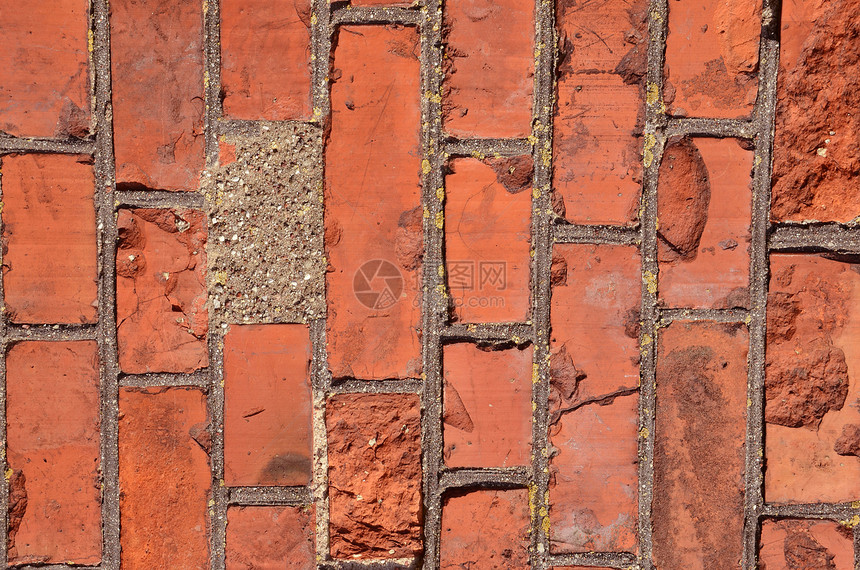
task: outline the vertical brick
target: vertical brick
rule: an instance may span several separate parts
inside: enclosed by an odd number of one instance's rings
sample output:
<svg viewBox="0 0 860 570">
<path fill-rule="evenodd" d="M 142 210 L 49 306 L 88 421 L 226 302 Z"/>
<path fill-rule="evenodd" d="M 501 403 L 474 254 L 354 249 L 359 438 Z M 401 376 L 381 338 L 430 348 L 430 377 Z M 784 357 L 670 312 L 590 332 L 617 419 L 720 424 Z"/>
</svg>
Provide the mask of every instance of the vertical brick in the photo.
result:
<svg viewBox="0 0 860 570">
<path fill-rule="evenodd" d="M 330 549 L 332 557 L 353 559 L 409 557 L 421 552 L 421 430 L 418 396 L 410 394 L 345 394 L 334 396 L 329 400 L 326 412 L 328 439 L 330 521 Z"/>
<path fill-rule="evenodd" d="M 641 175 L 641 132 L 644 119 L 644 79 L 646 63 L 647 23 L 647 1 L 611 0 L 607 2 L 559 2 L 557 14 L 557 25 L 560 38 L 560 62 L 557 72 L 557 99 L 553 129 L 553 186 L 563 204 L 567 213 L 557 212 L 572 222 L 590 224 L 628 224 L 636 221 L 639 202 Z"/>
<path fill-rule="evenodd" d="M 742 325 L 707 322 L 675 322 L 661 332 L 658 348 L 656 377 L 657 393 L 654 463 L 654 488 L 652 506 L 653 554 L 658 569 L 737 567 L 740 563 L 743 549 L 745 442 L 746 435 L 748 334 Z"/>
<path fill-rule="evenodd" d="M 852 501 L 860 497 L 860 412 L 856 404 L 860 396 L 860 278 L 856 265 L 814 255 L 772 254 L 767 313 L 767 338 L 765 388 L 766 449 L 765 496 L 768 501 L 809 503 Z"/>
<path fill-rule="evenodd" d="M 311 113 L 310 31 L 311 19 L 311 0 L 254 0 L 250 1 L 227 0 L 221 3 L 221 46 L 222 84 L 224 92 L 223 107 L 225 116 L 238 119 L 297 120 L 309 118 Z"/>
<path fill-rule="evenodd" d="M 752 206 L 751 175 L 753 154 L 731 139 L 681 139 L 667 146 L 659 171 L 658 202 L 658 235 L 659 291 L 661 301 L 670 307 L 714 308 L 749 307 L 749 271 L 751 210 Z"/>
<path fill-rule="evenodd" d="M 446 465 L 450 467 L 505 467 L 530 464 L 531 459 L 531 403 L 532 349 L 519 350 L 487 351 L 470 344 L 452 344 L 444 347 L 444 453 Z"/>
<path fill-rule="evenodd" d="M 835 522 L 823 520 L 819 521 L 785 519 L 783 520 L 765 520 L 762 525 L 759 554 L 759 569 L 764 570 L 790 570 L 794 568 L 819 568 L 831 570 L 854 570 L 854 550 L 851 530 Z"/>
<path fill-rule="evenodd" d="M 639 255 L 634 247 L 618 246 L 567 245 L 555 247 L 553 259 L 553 290 L 551 308 L 551 356 L 550 441 L 556 452 L 551 459 L 550 514 L 552 549 L 557 552 L 611 551 L 636 552 L 638 459 L 637 452 L 639 361 L 638 336 L 640 296 L 639 281 Z"/>
<path fill-rule="evenodd" d="M 669 4 L 668 32 L 665 59 L 664 101 L 671 115 L 730 118 L 750 116 L 756 99 L 758 83 L 757 79 L 761 18 L 761 0 L 672 0 Z"/>
<path fill-rule="evenodd" d="M 8 559 L 11 565 L 64 563 L 96 565 L 101 561 L 101 540 L 100 467 L 98 345 L 92 341 L 70 342 L 24 342 L 11 346 L 6 357 L 6 376 L 7 452 L 9 495 Z"/>
<path fill-rule="evenodd" d="M 310 481 L 312 460 L 311 393 L 309 370 L 311 354 L 308 326 L 296 324 L 263 325 L 231 326 L 224 340 L 224 377 L 225 387 L 224 435 L 225 481 L 227 485 L 253 486 L 260 485 L 305 485 Z"/>
<path fill-rule="evenodd" d="M 90 99 L 88 73 L 87 33 L 89 28 L 88 2 L 84 0 L 22 0 L 4 5 L 0 19 L 0 36 L 4 41 L 4 48 L 0 53 L 0 130 L 12 136 L 27 137 L 86 137 L 90 131 Z"/>
<path fill-rule="evenodd" d="M 120 519 L 122 552 L 121 563 L 123 568 L 162 568 L 209 569 L 207 504 L 210 496 L 209 443 L 205 393 L 196 389 L 174 388 L 150 389 L 121 389 L 119 396 L 119 457 Z"/>
<path fill-rule="evenodd" d="M 444 89 L 443 94 L 443 127 L 448 134 L 461 138 L 525 137 L 531 134 L 534 63 L 534 4 L 517 0 L 463 0 L 444 4 L 444 32 L 446 40 Z"/>
<path fill-rule="evenodd" d="M 2 211 L 4 262 L 4 290 L 6 310 L 12 323 L 95 323 L 97 319 L 97 254 L 93 172 L 90 157 L 78 155 L 50 155 L 28 154 L 3 157 L 2 189 L 4 206 Z"/>
<path fill-rule="evenodd" d="M 854 0 L 827 2 L 815 0 L 785 0 L 782 4 L 780 43 L 780 67 L 778 77 L 773 159 L 771 219 L 785 221 L 815 220 L 848 222 L 860 216 L 860 194 L 857 190 L 856 179 L 860 158 L 856 134 L 860 129 L 860 51 L 858 46 L 856 24 L 860 19 L 860 3 Z"/>
<path fill-rule="evenodd" d="M 226 570 L 305 570 L 315 567 L 314 530 L 314 519 L 312 510 L 305 507 L 231 507 L 227 509 Z"/>
<path fill-rule="evenodd" d="M 117 185 L 121 187 L 189 191 L 196 190 L 200 172 L 204 165 L 203 113 L 204 101 L 202 5 L 197 2 L 146 0 L 115 0 L 111 5 L 111 60 L 114 145 Z"/>
<path fill-rule="evenodd" d="M 445 232 L 446 272 L 456 320 L 464 322 L 513 322 L 527 320 L 529 311 L 530 224 L 532 163 L 529 157 L 491 159 L 484 162 L 469 158 L 455 159 L 449 165 L 450 174 L 446 175 Z"/>
<path fill-rule="evenodd" d="M 333 376 L 372 379 L 415 377 L 421 373 L 420 342 L 416 333 L 420 322 L 420 270 L 423 253 L 422 210 L 420 206 L 421 150 L 419 136 L 420 123 L 419 48 L 417 31 L 412 27 L 375 26 L 341 26 L 334 55 L 331 128 L 326 149 L 326 191 L 325 222 L 330 268 L 327 278 L 328 309 L 327 334 L 330 367 Z"/>
<path fill-rule="evenodd" d="M 208 365 L 207 339 L 208 317 L 206 306 L 205 270 L 206 219 L 202 212 L 187 210 L 138 209 L 119 211 L 117 223 L 119 234 L 116 262 L 117 286 L 117 307 L 119 363 L 123 373 L 190 372 Z"/>
<path fill-rule="evenodd" d="M 529 528 L 528 495 L 525 489 L 503 491 L 485 490 L 447 497 L 442 507 L 442 528 L 440 540 L 440 569 L 452 570 L 470 566 L 477 568 L 490 568 L 508 570 L 529 568 Z"/>
</svg>

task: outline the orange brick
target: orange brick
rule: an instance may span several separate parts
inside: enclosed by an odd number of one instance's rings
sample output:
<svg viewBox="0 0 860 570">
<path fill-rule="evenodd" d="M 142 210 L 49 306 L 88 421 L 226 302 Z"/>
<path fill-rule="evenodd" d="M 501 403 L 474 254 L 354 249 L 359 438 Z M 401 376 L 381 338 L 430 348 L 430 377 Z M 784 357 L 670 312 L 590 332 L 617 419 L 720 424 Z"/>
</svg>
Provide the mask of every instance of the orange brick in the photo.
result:
<svg viewBox="0 0 860 570">
<path fill-rule="evenodd" d="M 229 507 L 227 514 L 226 570 L 305 570 L 315 567 L 314 530 L 314 519 L 312 510 L 305 507 L 253 507 Z"/>
<path fill-rule="evenodd" d="M 763 570 L 788 570 L 794 568 L 825 568 L 835 570 L 851 570 L 855 569 L 854 558 L 854 549 L 851 530 L 833 521 L 784 519 L 782 520 L 765 520 L 762 525 L 759 553 L 759 567 Z"/>
</svg>

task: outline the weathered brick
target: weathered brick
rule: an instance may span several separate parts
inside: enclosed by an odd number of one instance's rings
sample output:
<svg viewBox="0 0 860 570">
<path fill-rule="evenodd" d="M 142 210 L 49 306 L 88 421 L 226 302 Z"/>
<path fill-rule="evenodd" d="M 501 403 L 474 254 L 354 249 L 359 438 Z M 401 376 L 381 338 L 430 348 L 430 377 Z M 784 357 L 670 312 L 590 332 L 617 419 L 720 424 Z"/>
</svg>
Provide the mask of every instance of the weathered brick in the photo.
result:
<svg viewBox="0 0 860 570">
<path fill-rule="evenodd" d="M 206 411 L 206 396 L 201 390 L 181 388 L 159 388 L 155 389 L 121 389 L 119 395 L 119 457 L 120 519 L 123 568 L 162 568 L 209 569 L 208 512 L 211 479 L 207 452 L 209 427 Z"/>
<path fill-rule="evenodd" d="M 526 490 L 519 489 L 506 491 L 484 490 L 446 497 L 442 509 L 442 528 L 440 542 L 440 569 L 453 570 L 471 566 L 475 568 L 490 568 L 502 570 L 519 570 L 529 567 L 529 529 L 528 494 Z"/>
<path fill-rule="evenodd" d="M 224 440 L 225 481 L 227 485 L 249 486 L 264 485 L 305 485 L 310 481 L 312 460 L 311 393 L 309 370 L 311 354 L 308 326 L 297 324 L 231 326 L 224 339 L 224 381 L 225 385 Z"/>
<path fill-rule="evenodd" d="M 778 570 L 807 569 L 854 570 L 854 550 L 851 530 L 831 521 L 784 519 L 782 520 L 765 520 L 762 525 L 759 553 L 759 570 Z"/>
<path fill-rule="evenodd" d="M 7 453 L 9 494 L 8 556 L 10 565 L 65 563 L 97 566 L 101 559 L 101 535 L 99 406 L 98 345 L 93 341 L 69 342 L 24 342 L 11 346 L 6 357 L 6 375 Z"/>
<path fill-rule="evenodd" d="M 665 62 L 664 101 L 671 115 L 729 118 L 750 116 L 756 99 L 759 46 L 761 24 L 761 0 L 674 0 L 669 3 L 668 31 Z"/>
<path fill-rule="evenodd" d="M 557 19 L 561 55 L 557 75 L 557 99 L 553 129 L 553 185 L 567 213 L 557 212 L 572 222 L 590 224 L 630 224 L 636 220 L 639 203 L 641 176 L 641 131 L 644 114 L 644 82 L 647 35 L 647 1 L 611 0 L 607 2 L 585 2 L 563 1 L 558 4 Z"/>
<path fill-rule="evenodd" d="M 748 333 L 743 325 L 708 322 L 676 322 L 661 331 L 658 345 L 656 377 L 657 398 L 654 461 L 654 498 L 652 504 L 653 554 L 657 569 L 666 570 L 679 568 L 700 569 L 739 566 L 743 551 L 745 442 L 746 434 Z"/>
<path fill-rule="evenodd" d="M 860 396 L 857 372 L 860 368 L 860 276 L 856 265 L 813 255 L 777 254 L 771 256 L 771 276 L 768 299 L 765 393 L 766 448 L 765 495 L 768 501 L 802 503 L 852 501 L 860 497 L 860 411 L 855 404 Z"/>
<path fill-rule="evenodd" d="M 443 98 L 443 127 L 448 134 L 461 138 L 524 137 L 531 134 L 534 63 L 534 5 L 516 0 L 464 0 L 444 4 L 444 12 L 446 44 Z"/>
<path fill-rule="evenodd" d="M 659 290 L 661 302 L 671 307 L 720 308 L 749 307 L 749 270 L 751 209 L 752 205 L 751 176 L 753 154 L 731 139 L 682 139 L 667 146 L 659 171 L 658 202 L 658 236 Z"/>
<path fill-rule="evenodd" d="M 0 130 L 13 136 L 32 137 L 86 137 L 90 131 L 90 98 L 88 72 L 87 33 L 89 29 L 89 2 L 85 0 L 23 0 L 7 4 L 0 19 L 0 35 L 3 39 L 4 48 L 0 53 Z"/>
<path fill-rule="evenodd" d="M 492 159 L 482 162 L 471 158 L 455 159 L 449 163 L 450 173 L 446 176 L 445 231 L 446 270 L 455 319 L 462 322 L 514 322 L 527 320 L 529 313 L 530 239 L 531 185 L 533 167 L 530 157 Z"/>
<path fill-rule="evenodd" d="M 117 223 L 119 234 L 116 262 L 117 284 L 117 330 L 120 368 L 127 373 L 166 372 L 190 372 L 208 365 L 207 339 L 208 317 L 206 306 L 205 269 L 206 218 L 201 212 L 189 210 L 125 209 L 119 211 Z"/>
<path fill-rule="evenodd" d="M 550 440 L 556 451 L 551 459 L 550 514 L 552 549 L 559 552 L 608 551 L 637 551 L 637 448 L 639 364 L 638 336 L 640 300 L 638 251 L 632 247 L 618 246 L 566 245 L 555 247 L 553 262 L 555 266 L 551 310 L 551 357 Z"/>
<path fill-rule="evenodd" d="M 778 80 L 772 182 L 773 180 L 771 219 L 796 221 L 811 220 L 848 222 L 860 216 L 860 194 L 857 190 L 856 178 L 860 165 L 860 148 L 856 135 L 860 127 L 860 45 L 857 41 L 857 23 L 860 19 L 860 3 L 855 0 L 824 1 L 820 0 L 787 0 L 782 3 L 780 61 Z"/>
<path fill-rule="evenodd" d="M 311 0 L 251 0 L 226 0 L 221 3 L 221 44 L 222 84 L 224 93 L 223 106 L 225 116 L 238 119 L 297 120 L 310 118 L 311 112 L 310 30 L 311 20 Z"/>
<path fill-rule="evenodd" d="M 314 518 L 312 510 L 306 507 L 229 507 L 227 511 L 226 570 L 307 570 L 315 567 L 314 530 Z"/>
<path fill-rule="evenodd" d="M 115 0 L 111 5 L 111 62 L 114 141 L 117 185 L 121 187 L 190 191 L 196 190 L 200 172 L 204 165 L 203 113 L 204 107 L 202 4 L 195 2 L 144 0 Z"/>
<path fill-rule="evenodd" d="M 332 397 L 328 402 L 326 422 L 328 439 L 330 520 L 330 551 L 334 558 L 394 558 L 411 556 L 421 552 L 421 428 L 418 396 L 410 394 L 345 394 Z"/>
<path fill-rule="evenodd" d="M 482 350 L 471 344 L 452 344 L 444 347 L 444 458 L 448 467 L 505 467 L 530 464 L 531 459 L 531 422 L 532 348 L 494 351 Z"/>
<path fill-rule="evenodd" d="M 6 310 L 12 323 L 93 323 L 97 321 L 97 246 L 92 161 L 88 156 L 27 154 L 5 156 L 2 161 L 4 290 Z"/>
<path fill-rule="evenodd" d="M 331 128 L 326 151 L 326 180 L 325 229 L 330 268 L 327 278 L 328 307 L 327 334 L 330 367 L 333 376 L 372 379 L 415 377 L 421 373 L 420 345 L 417 329 L 420 323 L 420 270 L 423 253 L 422 212 L 419 195 L 421 166 L 420 129 L 419 45 L 417 31 L 410 27 L 378 26 L 341 26 L 334 55 Z"/>
</svg>

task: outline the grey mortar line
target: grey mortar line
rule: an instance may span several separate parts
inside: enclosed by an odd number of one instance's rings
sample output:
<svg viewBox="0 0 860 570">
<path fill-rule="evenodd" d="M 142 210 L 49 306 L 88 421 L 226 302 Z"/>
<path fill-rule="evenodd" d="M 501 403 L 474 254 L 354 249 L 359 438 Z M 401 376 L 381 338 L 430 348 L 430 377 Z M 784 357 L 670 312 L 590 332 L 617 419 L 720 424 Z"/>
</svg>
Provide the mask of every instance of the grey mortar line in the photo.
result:
<svg viewBox="0 0 860 570">
<path fill-rule="evenodd" d="M 374 380 L 360 380 L 352 379 L 337 381 L 333 382 L 329 389 L 329 394 L 366 394 L 370 393 L 381 394 L 420 394 L 423 387 L 423 381 L 419 379 L 409 378 L 410 379 Z"/>
<path fill-rule="evenodd" d="M 851 226 L 834 223 L 813 223 L 811 224 L 773 224 L 768 239 L 769 251 L 792 252 L 832 252 L 837 253 L 860 254 L 860 226 Z"/>
<path fill-rule="evenodd" d="M 440 479 L 439 486 L 443 491 L 472 488 L 485 489 L 489 488 L 502 489 L 527 488 L 531 480 L 530 467 L 511 467 L 509 468 L 479 468 L 457 469 L 444 469 L 440 471 Z"/>
<path fill-rule="evenodd" d="M 194 192 L 180 192 L 157 190 L 122 190 L 115 193 L 116 208 L 151 208 L 192 209 L 201 210 L 204 206 L 204 198 L 202 193 Z"/>
<path fill-rule="evenodd" d="M 444 152 L 451 157 L 465 157 L 490 158 L 498 156 L 512 157 L 510 156 L 532 155 L 532 144 L 526 139 L 452 139 L 444 141 Z"/>
<path fill-rule="evenodd" d="M 5 331 L 2 342 L 7 346 L 13 343 L 24 341 L 65 341 L 88 340 L 97 340 L 99 336 L 98 324 L 65 326 L 61 325 L 34 325 L 26 326 L 10 324 L 4 320 Z"/>
<path fill-rule="evenodd" d="M 533 342 L 533 325 L 529 323 L 453 323 L 442 327 L 440 333 L 444 342 L 459 341 L 469 342 L 492 341 L 505 343 L 509 342 L 518 346 Z"/>
<path fill-rule="evenodd" d="M 409 8 L 391 7 L 353 7 L 348 4 L 331 10 L 331 25 L 366 24 L 395 24 L 415 26 L 421 24 L 422 18 L 421 11 Z"/>
<path fill-rule="evenodd" d="M 755 121 L 743 119 L 722 119 L 694 117 L 690 118 L 668 117 L 665 129 L 667 138 L 678 136 L 709 137 L 752 139 L 756 136 Z"/>
<path fill-rule="evenodd" d="M 211 383 L 211 374 L 208 368 L 194 373 L 181 374 L 179 373 L 159 373 L 137 374 L 120 374 L 118 381 L 121 387 L 151 388 L 166 387 L 196 387 L 208 389 Z"/>
<path fill-rule="evenodd" d="M 8 328 L 8 315 L 5 305 L 5 279 L 0 275 L 0 315 L 0 363 L 0 413 L 0 444 L 2 444 L 2 452 L 0 452 L 0 466 L 5 474 L 9 468 L 7 457 L 7 451 L 6 382 L 6 357 L 9 343 Z M 9 505 L 9 482 L 5 476 L 0 481 L 0 521 L 3 530 L 0 534 L 0 567 L 6 568 L 8 561 L 8 539 L 9 519 L 8 515 Z M 0 168 L 0 201 L 3 201 L 3 179 L 2 168 Z M 0 266 L 3 262 L 2 258 L 4 248 L 0 248 Z M 0 167 L 2 167 L 2 156 L 0 156 Z"/>
<path fill-rule="evenodd" d="M 843 520 L 849 518 L 858 513 L 858 509 L 849 502 L 841 503 L 831 503 L 824 502 L 820 503 L 789 504 L 787 503 L 765 503 L 762 508 L 762 518 L 789 518 L 812 519 L 824 519 Z"/>
<path fill-rule="evenodd" d="M 675 321 L 707 321 L 723 323 L 746 323 L 749 317 L 749 311 L 742 309 L 700 309 L 678 308 L 664 308 L 659 310 L 658 323 L 658 329 L 666 326 Z"/>
<path fill-rule="evenodd" d="M 231 506 L 307 506 L 313 501 L 312 490 L 305 486 L 294 487 L 274 486 L 270 487 L 261 486 L 259 487 L 229 487 L 227 494 L 227 504 Z"/>
<path fill-rule="evenodd" d="M 602 225 L 583 225 L 564 223 L 557 223 L 552 227 L 554 244 L 605 244 L 628 245 L 638 245 L 641 239 L 641 229 L 636 226 L 631 227 Z"/>
<path fill-rule="evenodd" d="M 21 153 L 79 154 L 90 155 L 94 154 L 97 143 L 89 140 L 76 139 L 72 138 L 66 140 L 54 139 L 41 139 L 14 137 L 5 137 L 0 137 L 0 156 L 8 154 Z"/>
<path fill-rule="evenodd" d="M 636 556 L 628 553 L 576 553 L 572 554 L 554 554 L 549 557 L 550 567 L 573 566 L 591 566 L 624 569 L 630 569 L 636 565 Z"/>
</svg>

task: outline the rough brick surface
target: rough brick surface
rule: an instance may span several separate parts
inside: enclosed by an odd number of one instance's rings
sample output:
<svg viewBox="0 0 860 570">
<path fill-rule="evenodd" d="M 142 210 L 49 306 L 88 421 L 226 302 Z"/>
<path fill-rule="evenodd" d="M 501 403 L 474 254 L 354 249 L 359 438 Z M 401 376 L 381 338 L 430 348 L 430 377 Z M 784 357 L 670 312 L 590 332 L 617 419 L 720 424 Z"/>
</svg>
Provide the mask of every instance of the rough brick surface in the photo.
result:
<svg viewBox="0 0 860 570">
<path fill-rule="evenodd" d="M 200 2 L 165 2 L 154 0 L 117 0 L 111 3 L 111 66 L 114 142 L 117 186 L 122 187 L 194 191 L 204 163 L 203 119 L 204 105 L 203 64 L 203 17 Z"/>
<path fill-rule="evenodd" d="M 24 342 L 10 347 L 6 359 L 6 453 L 8 470 L 9 500 L 8 555 L 10 564 L 45 564 L 70 562 L 76 564 L 97 565 L 101 559 L 101 511 L 99 469 L 99 408 L 98 345 L 92 341 L 72 342 Z"/>
<path fill-rule="evenodd" d="M 306 570 L 315 566 L 313 511 L 302 507 L 232 507 L 227 510 L 226 570 Z"/>
<path fill-rule="evenodd" d="M 5 47 L 0 54 L 0 131 L 14 136 L 66 138 L 70 136 L 85 137 L 90 133 L 90 99 L 88 70 L 87 33 L 89 26 L 88 12 L 89 4 L 86 0 L 58 0 L 50 2 L 39 0 L 23 0 L 5 5 L 0 14 L 0 33 Z"/>
<path fill-rule="evenodd" d="M 121 389 L 119 396 L 119 467 L 122 561 L 122 568 L 180 568 L 193 570 L 209 568 L 208 515 L 211 476 L 208 456 L 202 444 L 209 429 L 205 393 L 196 389 L 172 388 L 151 389 Z"/>
<path fill-rule="evenodd" d="M 242 119 L 294 120 L 309 118 L 311 114 L 310 88 L 310 42 L 311 0 L 246 1 L 238 0 L 227 0 L 221 3 L 221 48 L 223 100 L 224 115 L 228 117 Z"/>
<path fill-rule="evenodd" d="M 295 324 L 279 325 L 260 325 L 232 326 L 224 339 L 224 382 L 225 398 L 224 427 L 225 483 L 229 485 L 305 485 L 310 481 L 312 457 L 310 361 L 311 349 L 307 326 Z"/>
<path fill-rule="evenodd" d="M 533 166 L 530 157 L 488 159 L 483 162 L 471 158 L 455 159 L 449 163 L 450 174 L 446 175 L 445 230 L 446 271 L 455 320 L 466 322 L 514 322 L 526 320 L 529 314 L 531 177 Z"/>
<path fill-rule="evenodd" d="M 747 357 L 749 337 L 742 324 L 676 322 L 661 332 L 658 346 L 656 426 L 654 460 L 654 497 L 652 505 L 653 554 L 657 569 L 664 570 L 679 568 L 702 569 L 737 566 L 742 556 L 744 519 L 744 460 L 747 401 Z"/>
<path fill-rule="evenodd" d="M 119 211 L 117 224 L 119 233 L 116 262 L 117 288 L 117 330 L 120 368 L 127 373 L 166 372 L 191 372 L 208 364 L 207 344 L 208 316 L 206 310 L 205 270 L 206 266 L 206 239 L 205 216 L 199 211 L 150 209 L 124 210 Z"/>
<path fill-rule="evenodd" d="M 5 156 L 2 161 L 3 223 L 3 273 L 6 310 L 11 321 L 21 323 L 94 323 L 97 319 L 97 254 L 93 174 L 91 158 L 79 155 L 29 155 Z"/>
<path fill-rule="evenodd" d="M 813 521 L 790 519 L 782 520 L 766 520 L 762 525 L 759 559 L 759 570 L 785 570 L 802 569 L 851 570 L 855 569 L 852 531 L 833 521 Z"/>
<path fill-rule="evenodd" d="M 420 374 L 420 343 L 417 330 L 420 322 L 420 268 L 423 255 L 422 214 L 419 195 L 421 167 L 419 134 L 420 129 L 419 47 L 416 29 L 385 26 L 342 26 L 339 33 L 334 58 L 331 128 L 327 145 L 325 229 L 330 266 L 327 281 L 328 306 L 327 335 L 330 368 L 333 376 L 367 379 L 414 377 Z M 341 159 L 353 155 L 356 162 Z"/>
<path fill-rule="evenodd" d="M 418 397 L 410 394 L 345 394 L 332 397 L 327 404 L 326 426 L 328 434 L 330 523 L 330 548 L 334 558 L 394 558 L 411 556 L 421 552 L 421 433 Z"/>
</svg>

